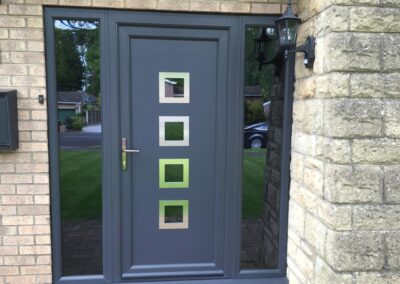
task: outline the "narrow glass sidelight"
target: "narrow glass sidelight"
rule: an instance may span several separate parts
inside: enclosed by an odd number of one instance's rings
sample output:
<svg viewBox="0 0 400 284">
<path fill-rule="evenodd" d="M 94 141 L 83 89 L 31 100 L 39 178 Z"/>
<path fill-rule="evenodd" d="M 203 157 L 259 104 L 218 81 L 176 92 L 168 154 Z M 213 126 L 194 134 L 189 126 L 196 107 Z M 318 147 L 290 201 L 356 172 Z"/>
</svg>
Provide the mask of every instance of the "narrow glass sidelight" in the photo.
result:
<svg viewBox="0 0 400 284">
<path fill-rule="evenodd" d="M 259 70 L 259 64 L 254 54 L 254 41 L 260 34 L 262 28 L 247 26 L 246 31 L 245 67 L 244 108 L 243 150 L 242 193 L 242 210 L 241 253 L 240 266 L 241 270 L 254 270 L 273 269 L 278 267 L 279 241 L 279 222 L 280 210 L 279 206 L 280 186 L 280 166 L 282 143 L 282 100 L 280 88 L 279 76 L 274 65 L 265 65 Z"/>
<path fill-rule="evenodd" d="M 102 234 L 102 138 L 100 76 L 100 68 L 99 21 L 93 21 L 64 19 L 54 20 L 54 27 L 56 70 L 58 131 L 60 210 L 61 222 L 61 263 L 63 276 L 72 276 L 96 274 L 103 274 L 102 259 L 102 249 L 103 245 Z"/>
</svg>

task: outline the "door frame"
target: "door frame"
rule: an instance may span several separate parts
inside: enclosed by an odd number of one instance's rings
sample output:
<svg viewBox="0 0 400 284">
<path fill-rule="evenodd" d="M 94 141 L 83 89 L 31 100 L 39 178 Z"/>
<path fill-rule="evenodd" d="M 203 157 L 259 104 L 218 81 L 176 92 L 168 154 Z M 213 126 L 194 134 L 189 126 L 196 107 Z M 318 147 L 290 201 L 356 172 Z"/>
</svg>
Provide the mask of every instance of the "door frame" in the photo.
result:
<svg viewBox="0 0 400 284">
<path fill-rule="evenodd" d="M 161 284 L 166 282 L 130 282 L 121 280 L 121 264 L 119 243 L 121 231 L 119 224 L 121 219 L 120 202 L 120 188 L 120 128 L 114 126 L 119 124 L 119 103 L 113 96 L 119 85 L 112 78 L 116 74 L 119 66 L 111 66 L 109 57 L 116 57 L 118 51 L 109 44 L 117 37 L 116 22 L 152 24 L 149 16 L 157 14 L 157 22 L 167 24 L 170 17 L 189 18 L 193 13 L 174 13 L 158 11 L 133 11 L 78 8 L 44 7 L 47 86 L 48 129 L 50 176 L 52 260 L 53 270 L 53 281 L 58 284 L 69 283 L 86 283 L 90 284 L 109 283 L 146 283 Z M 61 222 L 60 209 L 57 105 L 57 94 L 53 20 L 66 18 L 88 20 L 98 20 L 100 24 L 100 59 L 102 103 L 102 221 L 103 237 L 103 275 L 73 276 L 62 276 L 61 265 Z M 233 192 L 230 199 L 226 200 L 226 212 L 235 212 L 226 225 L 228 229 L 225 234 L 233 236 L 227 250 L 228 258 L 239 259 L 241 246 L 240 240 L 242 193 L 241 179 L 242 171 L 243 145 L 244 66 L 245 29 L 247 25 L 257 26 L 274 25 L 277 17 L 223 14 L 202 14 L 201 20 L 191 17 L 193 27 L 199 26 L 206 27 L 224 26 L 227 30 L 233 26 L 239 31 L 239 35 L 235 40 L 241 55 L 239 59 L 231 50 L 229 57 L 236 57 L 240 70 L 232 80 L 235 84 L 227 88 L 237 95 L 227 105 L 228 117 L 237 117 L 229 122 L 228 126 L 235 130 L 233 142 L 228 146 L 235 155 L 230 157 L 227 164 L 231 165 L 226 173 Z M 185 284 L 262 284 L 289 283 L 286 277 L 288 208 L 290 173 L 290 160 L 294 66 L 294 56 L 290 54 L 285 63 L 284 94 L 283 148 L 282 152 L 279 242 L 279 255 L 278 268 L 270 270 L 248 270 L 240 271 L 240 263 L 226 263 L 226 270 L 231 278 L 200 280 L 188 279 L 174 282 Z"/>
</svg>

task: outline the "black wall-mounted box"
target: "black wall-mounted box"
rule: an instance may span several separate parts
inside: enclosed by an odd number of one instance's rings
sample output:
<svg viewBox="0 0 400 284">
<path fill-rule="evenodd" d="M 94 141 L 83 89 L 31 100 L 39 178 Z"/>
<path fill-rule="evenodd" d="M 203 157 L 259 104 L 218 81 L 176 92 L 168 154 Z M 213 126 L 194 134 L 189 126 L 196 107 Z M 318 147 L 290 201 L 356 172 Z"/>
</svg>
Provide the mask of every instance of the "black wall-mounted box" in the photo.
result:
<svg viewBox="0 0 400 284">
<path fill-rule="evenodd" d="M 17 103 L 17 90 L 0 90 L 0 151 L 9 150 L 15 150 L 19 147 L 18 130 L 18 126 Z"/>
</svg>

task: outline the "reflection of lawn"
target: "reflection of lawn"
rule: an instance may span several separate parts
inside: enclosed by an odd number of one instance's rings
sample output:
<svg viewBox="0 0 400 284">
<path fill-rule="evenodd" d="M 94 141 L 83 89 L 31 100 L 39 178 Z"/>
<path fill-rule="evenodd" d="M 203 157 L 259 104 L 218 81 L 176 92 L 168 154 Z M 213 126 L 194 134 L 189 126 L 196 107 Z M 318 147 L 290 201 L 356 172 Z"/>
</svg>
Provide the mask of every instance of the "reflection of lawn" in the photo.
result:
<svg viewBox="0 0 400 284">
<path fill-rule="evenodd" d="M 60 150 L 60 165 L 61 205 L 61 215 L 64 220 L 97 218 L 101 217 L 101 207 L 102 203 L 101 198 L 101 155 L 100 150 L 76 151 L 78 150 Z M 263 209 L 265 186 L 265 150 L 255 150 L 247 149 L 244 154 L 243 199 L 243 218 L 255 217 L 259 217 L 263 214 Z"/>
<path fill-rule="evenodd" d="M 243 178 L 243 218 L 256 217 L 261 217 L 263 212 L 264 205 L 265 187 L 265 176 L 266 156 L 265 149 L 259 150 L 246 149 L 244 152 L 244 160 L 243 169 L 244 173 Z"/>
<path fill-rule="evenodd" d="M 166 122 L 165 125 L 165 140 L 169 141 L 172 140 L 183 140 L 184 138 L 184 134 L 183 126 L 184 128 L 183 122 Z"/>
<path fill-rule="evenodd" d="M 61 204 L 61 216 L 63 220 L 83 219 L 100 218 L 102 205 L 101 182 L 101 154 L 100 150 L 60 150 L 60 170 Z"/>
</svg>

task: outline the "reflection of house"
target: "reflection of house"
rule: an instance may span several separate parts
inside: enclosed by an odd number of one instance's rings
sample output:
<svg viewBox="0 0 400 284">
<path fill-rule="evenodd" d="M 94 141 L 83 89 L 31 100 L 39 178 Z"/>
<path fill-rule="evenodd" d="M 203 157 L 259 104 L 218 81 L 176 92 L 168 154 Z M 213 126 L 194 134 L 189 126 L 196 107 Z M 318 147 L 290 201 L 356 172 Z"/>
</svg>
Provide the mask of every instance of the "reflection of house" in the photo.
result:
<svg viewBox="0 0 400 284">
<path fill-rule="evenodd" d="M 184 92 L 183 87 L 181 87 L 177 86 L 177 82 L 169 79 L 165 79 L 165 97 L 182 97 L 184 96 Z"/>
<path fill-rule="evenodd" d="M 258 85 L 254 86 L 246 86 L 244 91 L 246 103 L 248 101 L 253 101 L 257 100 L 262 101 L 261 87 Z"/>
<path fill-rule="evenodd" d="M 83 106 L 90 105 L 97 105 L 97 98 L 83 91 L 60 91 L 57 95 L 58 120 L 64 123 L 66 119 L 77 114 L 81 113 Z"/>
</svg>

